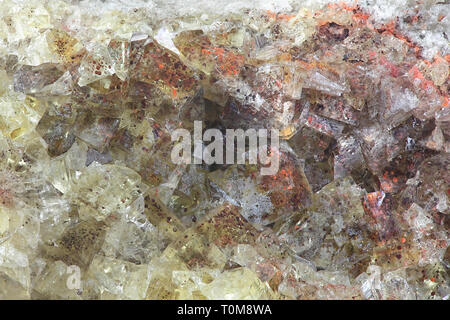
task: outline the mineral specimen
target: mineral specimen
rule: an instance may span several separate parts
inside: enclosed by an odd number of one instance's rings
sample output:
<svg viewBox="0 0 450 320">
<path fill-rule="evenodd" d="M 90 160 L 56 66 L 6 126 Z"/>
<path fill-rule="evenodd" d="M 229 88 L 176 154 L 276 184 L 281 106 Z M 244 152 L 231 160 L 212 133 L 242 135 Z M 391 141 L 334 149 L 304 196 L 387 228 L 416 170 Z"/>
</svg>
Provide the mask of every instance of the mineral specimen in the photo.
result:
<svg viewBox="0 0 450 320">
<path fill-rule="evenodd" d="M 271 1 L 137 1 L 133 4 L 117 0 L 98 1 L 45 0 L 0 1 L 0 299 L 450 299 L 450 206 L 449 11 L 449 1 L 382 1 L 287 0 Z M 249 133 L 264 129 L 279 133 L 279 145 L 269 147 L 267 139 L 259 158 L 276 159 L 279 166 L 275 174 L 262 174 L 265 162 L 252 163 L 251 137 L 242 141 L 249 150 L 236 155 L 236 163 L 201 162 L 204 145 L 193 145 L 193 163 L 172 162 L 173 132 L 181 128 L 188 134 L 203 135 L 195 130 L 198 120 L 205 130 L 216 129 L 221 143 L 234 145 L 234 136 L 224 135 L 229 128 Z"/>
</svg>

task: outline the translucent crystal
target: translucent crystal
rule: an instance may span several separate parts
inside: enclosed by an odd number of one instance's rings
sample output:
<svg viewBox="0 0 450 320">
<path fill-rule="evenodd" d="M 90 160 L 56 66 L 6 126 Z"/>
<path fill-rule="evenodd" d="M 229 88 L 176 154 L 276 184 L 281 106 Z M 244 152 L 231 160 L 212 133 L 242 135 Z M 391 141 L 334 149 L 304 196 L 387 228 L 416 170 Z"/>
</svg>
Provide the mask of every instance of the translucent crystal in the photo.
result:
<svg viewBox="0 0 450 320">
<path fill-rule="evenodd" d="M 128 262 L 109 258 L 97 255 L 94 258 L 88 270 L 88 274 L 94 281 L 100 293 L 100 299 L 144 299 L 150 279 L 151 274 L 151 270 L 147 264 L 138 265 Z"/>
<path fill-rule="evenodd" d="M 102 245 L 105 237 L 105 231 L 106 227 L 104 223 L 91 219 L 83 221 L 73 226 L 68 226 L 61 236 L 62 237 L 55 242 L 45 246 L 44 250 L 47 257 L 55 261 L 60 260 L 69 265 L 76 265 L 83 269 L 87 269 L 96 253 Z"/>
<path fill-rule="evenodd" d="M 142 194 L 146 191 L 146 186 L 142 183 L 139 175 L 129 168 L 113 165 L 102 165 L 95 163 L 81 171 L 73 182 L 67 196 L 77 203 L 81 201 L 80 211 L 79 214 L 84 219 L 89 217 L 93 217 L 99 220 L 103 220 L 110 214 L 114 212 L 122 212 L 138 198 Z"/>
<path fill-rule="evenodd" d="M 14 90 L 28 94 L 37 92 L 41 91 L 44 87 L 53 83 L 62 76 L 63 72 L 59 69 L 58 70 L 58 65 L 52 64 L 42 64 L 36 67 L 28 66 L 22 66 L 14 75 Z"/>
<path fill-rule="evenodd" d="M 229 300 L 246 300 L 275 299 L 276 295 L 270 288 L 270 287 L 259 280 L 255 273 L 246 268 L 238 268 L 223 273 L 211 282 L 203 287 L 201 291 L 204 296 L 209 299 L 215 300 L 219 298 Z"/>
<path fill-rule="evenodd" d="M 122 1 L 1 1 L 0 19 L 0 299 L 450 299 L 449 185 L 450 115 L 448 100 L 449 55 L 447 2 L 423 1 L 405 7 L 383 0 L 369 0 L 359 3 L 328 1 L 190 1 L 188 5 L 180 0 L 126 3 Z M 256 163 L 174 163 L 172 154 L 178 141 L 172 138 L 181 128 L 190 141 L 193 134 L 202 138 L 209 128 L 224 133 L 229 129 L 277 129 L 280 145 L 269 150 L 279 165 L 272 174 L 264 176 L 262 158 Z M 252 138 L 245 140 L 244 159 L 250 160 Z M 202 131 L 196 130 L 196 121 L 202 121 Z"/>
<path fill-rule="evenodd" d="M 346 268 L 349 272 L 353 269 L 355 273 L 366 262 L 371 245 L 370 241 L 363 241 L 369 234 L 367 228 L 368 221 L 366 217 L 360 200 L 364 192 L 349 178 L 335 180 L 323 188 L 313 196 L 313 201 L 311 207 L 299 214 L 278 231 L 280 239 L 288 244 L 299 256 L 309 259 L 322 268 L 335 271 L 338 264 L 340 269 Z M 336 245 L 338 250 L 333 249 Z"/>
</svg>

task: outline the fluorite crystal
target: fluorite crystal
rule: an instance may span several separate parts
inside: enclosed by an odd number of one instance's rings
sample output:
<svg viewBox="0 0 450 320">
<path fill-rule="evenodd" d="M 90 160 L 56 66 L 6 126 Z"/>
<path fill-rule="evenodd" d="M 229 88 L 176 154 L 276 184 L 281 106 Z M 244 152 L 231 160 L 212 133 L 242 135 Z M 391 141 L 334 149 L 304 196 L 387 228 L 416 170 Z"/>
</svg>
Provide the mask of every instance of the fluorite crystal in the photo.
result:
<svg viewBox="0 0 450 320">
<path fill-rule="evenodd" d="M 5 1 L 0 2 L 0 299 L 449 299 L 450 146 L 449 75 L 450 52 L 448 38 L 450 4 L 444 1 L 381 1 L 288 0 L 270 1 L 138 1 L 133 4 L 118 0 L 96 1 Z M 196 121 L 202 121 L 203 128 L 225 133 L 227 129 L 277 129 L 280 147 L 269 150 L 280 162 L 275 174 L 262 175 L 262 163 L 177 163 L 172 160 L 172 134 L 181 127 L 194 134 Z M 250 151 L 239 156 L 250 158 Z"/>
</svg>

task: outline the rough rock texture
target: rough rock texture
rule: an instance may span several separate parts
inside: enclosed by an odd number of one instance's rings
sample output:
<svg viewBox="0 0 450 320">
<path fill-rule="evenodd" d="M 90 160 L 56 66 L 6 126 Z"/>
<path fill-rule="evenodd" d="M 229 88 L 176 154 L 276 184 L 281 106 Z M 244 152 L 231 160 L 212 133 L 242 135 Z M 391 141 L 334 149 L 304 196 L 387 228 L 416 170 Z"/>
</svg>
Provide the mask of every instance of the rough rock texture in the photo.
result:
<svg viewBox="0 0 450 320">
<path fill-rule="evenodd" d="M 450 4 L 446 1 L 383 0 L 339 1 L 223 1 L 144 1 L 0 1 L 0 299 L 449 299 L 450 145 L 449 72 L 450 54 L 448 37 Z M 202 120 L 205 128 L 227 129 L 274 128 L 281 132 L 279 172 L 272 176 L 260 176 L 260 165 L 240 164 L 218 165 L 176 165 L 171 160 L 171 132 L 180 127 L 193 131 L 195 120 Z"/>
</svg>

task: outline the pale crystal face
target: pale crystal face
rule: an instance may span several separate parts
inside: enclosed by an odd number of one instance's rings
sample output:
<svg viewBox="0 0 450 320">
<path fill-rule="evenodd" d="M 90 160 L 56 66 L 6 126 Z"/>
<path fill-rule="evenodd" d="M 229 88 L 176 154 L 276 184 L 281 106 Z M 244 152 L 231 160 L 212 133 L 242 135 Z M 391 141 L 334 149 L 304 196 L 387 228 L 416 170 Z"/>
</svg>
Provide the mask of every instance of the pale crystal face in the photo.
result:
<svg viewBox="0 0 450 320">
<path fill-rule="evenodd" d="M 122 1 L 2 1 L 0 13 L 0 299 L 449 299 L 450 144 L 448 2 L 428 1 L 404 8 L 404 1 L 371 0 L 358 4 L 354 2 L 278 0 L 270 1 L 137 1 L 133 4 Z M 212 158 L 218 157 L 219 149 L 207 148 L 213 142 L 231 162 L 204 162 L 206 152 Z M 173 161 L 174 147 L 190 154 L 184 161 Z M 189 142 L 186 147 L 172 137 L 176 131 Z M 263 175 L 269 164 L 274 171 Z M 228 129 L 240 134 L 227 136 Z"/>
</svg>

